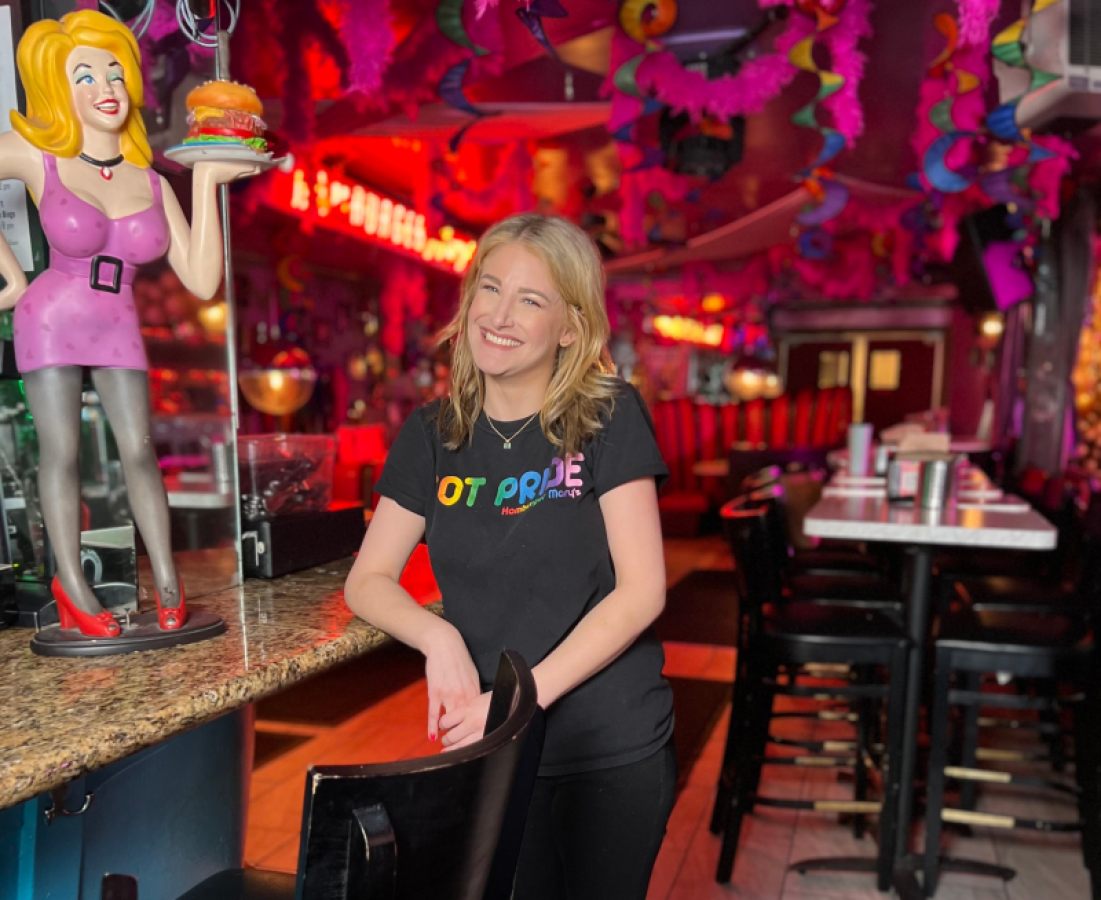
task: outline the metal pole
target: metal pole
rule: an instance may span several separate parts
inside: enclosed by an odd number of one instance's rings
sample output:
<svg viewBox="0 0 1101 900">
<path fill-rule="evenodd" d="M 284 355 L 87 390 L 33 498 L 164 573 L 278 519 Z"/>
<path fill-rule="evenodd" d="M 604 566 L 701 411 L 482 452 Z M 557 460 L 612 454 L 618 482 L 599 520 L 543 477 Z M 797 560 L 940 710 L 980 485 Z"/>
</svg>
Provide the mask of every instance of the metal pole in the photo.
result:
<svg viewBox="0 0 1101 900">
<path fill-rule="evenodd" d="M 234 462 L 230 467 L 230 482 L 233 498 L 240 497 L 239 473 L 236 461 L 238 457 L 237 436 L 239 425 L 239 409 L 237 379 L 236 339 L 237 329 L 233 274 L 229 190 L 227 183 L 218 186 L 218 198 L 222 232 L 224 283 L 223 292 L 226 309 L 225 330 L 228 390 L 231 420 L 231 429 L 227 439 L 228 458 Z M 229 34 L 223 28 L 221 3 L 216 0 L 213 5 L 217 42 L 215 50 L 215 77 L 219 80 L 229 80 Z M 241 540 L 242 526 L 239 502 L 234 502 L 233 507 L 236 542 L 236 583 L 241 584 L 243 579 Z"/>
</svg>

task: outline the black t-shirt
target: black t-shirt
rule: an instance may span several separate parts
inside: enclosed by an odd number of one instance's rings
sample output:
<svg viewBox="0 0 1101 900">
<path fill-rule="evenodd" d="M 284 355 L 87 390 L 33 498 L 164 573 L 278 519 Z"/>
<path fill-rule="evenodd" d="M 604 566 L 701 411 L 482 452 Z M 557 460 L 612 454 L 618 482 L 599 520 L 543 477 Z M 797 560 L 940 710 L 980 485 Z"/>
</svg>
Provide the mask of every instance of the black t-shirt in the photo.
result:
<svg viewBox="0 0 1101 900">
<path fill-rule="evenodd" d="M 652 423 L 635 388 L 623 383 L 602 430 L 568 459 L 545 438 L 536 419 L 505 448 L 482 414 L 476 422 L 472 440 L 454 453 L 443 448 L 436 425 L 438 401 L 410 416 L 390 450 L 377 490 L 425 519 L 426 539 L 433 569 L 442 591 L 445 616 L 462 634 L 485 686 L 493 681 L 502 648 L 517 650 L 532 667 L 556 647 L 584 615 L 615 588 L 615 579 L 599 497 L 614 488 L 642 477 L 663 478 L 668 472 L 657 448 Z M 664 651 L 649 628 L 622 655 L 550 706 L 540 774 L 557 775 L 627 764 L 644 758 L 664 745 L 672 730 L 672 694 L 661 673 Z M 525 421 L 494 422 L 503 434 L 512 435 Z"/>
</svg>

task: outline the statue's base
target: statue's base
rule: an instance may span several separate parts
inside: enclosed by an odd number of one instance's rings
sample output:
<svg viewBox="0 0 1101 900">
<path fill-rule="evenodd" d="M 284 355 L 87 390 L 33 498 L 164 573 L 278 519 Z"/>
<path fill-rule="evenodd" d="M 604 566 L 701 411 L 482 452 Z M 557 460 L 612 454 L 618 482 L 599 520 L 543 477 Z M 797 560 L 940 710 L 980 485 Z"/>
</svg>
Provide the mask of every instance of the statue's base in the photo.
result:
<svg viewBox="0 0 1101 900">
<path fill-rule="evenodd" d="M 32 628 L 37 631 L 58 623 L 58 616 L 56 604 L 50 592 L 50 584 L 34 581 L 16 581 L 14 591 L 15 595 L 5 612 L 4 616 L 7 624 L 16 627 Z M 135 583 L 108 582 L 89 586 L 100 605 L 120 619 L 128 612 L 133 618 L 138 608 L 138 592 Z"/>
<path fill-rule="evenodd" d="M 202 641 L 224 633 L 227 626 L 222 618 L 200 607 L 189 607 L 188 619 L 180 629 L 169 631 L 160 630 L 155 611 L 130 616 L 122 622 L 123 632 L 115 637 L 87 637 L 75 629 L 62 629 L 57 625 L 44 628 L 36 633 L 29 643 L 33 652 L 43 656 L 74 657 L 89 657 L 113 655 L 146 650 L 153 650 Z"/>
</svg>

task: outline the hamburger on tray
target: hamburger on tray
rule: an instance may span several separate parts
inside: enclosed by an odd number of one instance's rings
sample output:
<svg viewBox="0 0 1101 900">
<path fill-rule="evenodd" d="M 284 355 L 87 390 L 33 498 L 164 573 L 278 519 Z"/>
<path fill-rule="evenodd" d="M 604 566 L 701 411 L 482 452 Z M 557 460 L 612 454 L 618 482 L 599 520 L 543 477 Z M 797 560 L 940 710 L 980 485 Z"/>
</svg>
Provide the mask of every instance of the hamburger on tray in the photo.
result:
<svg viewBox="0 0 1101 900">
<path fill-rule="evenodd" d="M 233 81 L 211 80 L 191 90 L 186 97 L 189 130 L 182 146 L 209 144 L 229 144 L 246 146 L 259 154 L 268 154 L 268 143 L 265 137 L 266 125 L 262 118 L 263 106 L 255 91 L 250 87 Z"/>
</svg>

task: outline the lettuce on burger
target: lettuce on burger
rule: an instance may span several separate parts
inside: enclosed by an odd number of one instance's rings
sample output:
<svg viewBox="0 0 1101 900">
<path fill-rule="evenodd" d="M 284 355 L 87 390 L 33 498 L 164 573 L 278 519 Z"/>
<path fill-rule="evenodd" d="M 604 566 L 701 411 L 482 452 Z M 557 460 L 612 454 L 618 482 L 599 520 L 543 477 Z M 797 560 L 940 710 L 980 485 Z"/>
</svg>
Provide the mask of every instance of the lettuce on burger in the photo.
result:
<svg viewBox="0 0 1101 900">
<path fill-rule="evenodd" d="M 211 80 L 191 90 L 186 98 L 189 132 L 182 142 L 186 145 L 206 143 L 229 143 L 242 144 L 260 153 L 268 152 L 268 143 L 264 136 L 266 125 L 261 117 L 264 108 L 253 88 L 231 81 Z"/>
</svg>

